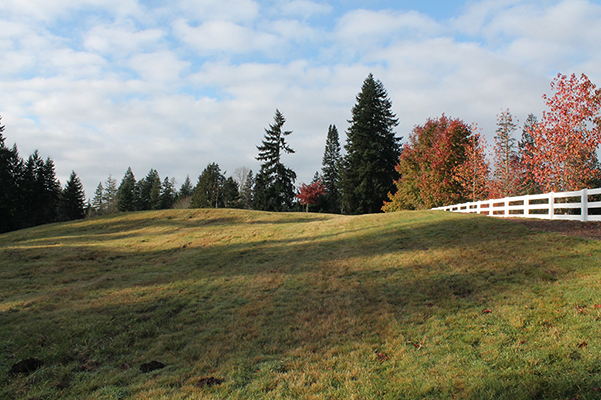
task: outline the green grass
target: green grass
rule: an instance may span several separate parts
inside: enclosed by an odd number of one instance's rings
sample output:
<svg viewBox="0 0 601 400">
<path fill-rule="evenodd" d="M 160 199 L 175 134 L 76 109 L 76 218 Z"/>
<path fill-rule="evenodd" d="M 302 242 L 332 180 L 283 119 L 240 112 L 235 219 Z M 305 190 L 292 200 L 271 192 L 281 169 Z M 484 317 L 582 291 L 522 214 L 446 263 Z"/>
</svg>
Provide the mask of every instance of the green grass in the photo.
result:
<svg viewBox="0 0 601 400">
<path fill-rule="evenodd" d="M 520 225 L 497 219 L 437 212 L 408 212 L 350 217 L 315 214 L 283 214 L 230 210 L 174 210 L 123 214 L 37 228 L 0 235 L 0 398 L 5 399 L 429 399 L 592 399 L 601 396 L 601 307 L 601 243 L 530 231 Z M 8 374 L 13 363 L 35 356 L 45 364 L 31 374 Z M 165 369 L 143 374 L 139 365 L 155 360 L 165 363 Z M 221 385 L 198 387 L 199 379 L 209 377 L 225 379 Z"/>
</svg>

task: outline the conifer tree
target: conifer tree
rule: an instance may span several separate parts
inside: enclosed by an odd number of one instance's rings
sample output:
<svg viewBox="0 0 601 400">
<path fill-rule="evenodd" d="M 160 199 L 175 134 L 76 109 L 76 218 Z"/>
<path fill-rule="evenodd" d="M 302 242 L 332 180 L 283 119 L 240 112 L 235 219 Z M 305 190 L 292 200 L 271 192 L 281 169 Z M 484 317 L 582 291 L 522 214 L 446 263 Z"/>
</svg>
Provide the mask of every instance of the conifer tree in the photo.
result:
<svg viewBox="0 0 601 400">
<path fill-rule="evenodd" d="M 107 212 L 105 211 L 106 206 L 103 201 L 104 189 L 101 181 L 97 187 L 94 194 L 89 210 L 89 215 L 92 216 L 103 215 Z"/>
<path fill-rule="evenodd" d="M 330 125 L 328 131 L 324 153 L 322 161 L 322 173 L 320 177 L 325 188 L 325 194 L 319 199 L 324 202 L 324 207 L 327 212 L 335 213 L 339 213 L 341 209 L 340 203 L 339 186 L 340 173 L 341 149 L 338 131 L 335 125 Z"/>
<path fill-rule="evenodd" d="M 253 209 L 253 188 L 255 185 L 255 181 L 252 170 L 247 170 L 246 177 L 240 185 L 240 189 L 239 190 L 240 194 L 239 203 L 240 207 L 244 209 Z"/>
<path fill-rule="evenodd" d="M 0 233 L 6 232 L 20 228 L 20 220 L 22 216 L 22 211 L 18 197 L 19 188 L 18 185 L 18 180 L 23 167 L 21 158 L 20 158 L 15 144 L 12 149 L 5 146 L 5 138 L 3 134 L 5 126 L 0 124 Z"/>
<path fill-rule="evenodd" d="M 516 140 L 512 135 L 516 128 L 516 124 L 510 111 L 507 109 L 498 115 L 495 139 L 494 158 L 495 166 L 492 196 L 499 198 L 514 196 L 520 193 L 520 183 L 521 179 Z"/>
<path fill-rule="evenodd" d="M 519 164 L 521 171 L 520 175 L 521 179 L 520 185 L 522 194 L 534 194 L 541 193 L 542 190 L 534 178 L 534 174 L 527 160 L 532 158 L 532 150 L 534 147 L 534 139 L 532 134 L 537 128 L 538 122 L 537 117 L 533 114 L 529 114 L 523 125 L 521 140 L 518 143 Z"/>
<path fill-rule="evenodd" d="M 102 200 L 104 204 L 106 213 L 109 214 L 117 213 L 119 211 L 118 204 L 118 194 L 117 181 L 110 174 L 104 184 L 104 192 Z"/>
<path fill-rule="evenodd" d="M 223 184 L 225 180 L 218 164 L 213 162 L 213 163 L 208 164 L 199 177 L 198 182 L 193 193 L 190 206 L 192 208 L 216 208 L 223 207 Z"/>
<path fill-rule="evenodd" d="M 125 173 L 117 192 L 117 202 L 119 211 L 127 212 L 136 210 L 136 180 L 130 166 Z"/>
<path fill-rule="evenodd" d="M 73 170 L 61 194 L 60 201 L 60 216 L 61 220 L 67 221 L 79 219 L 83 219 L 85 216 L 85 212 L 86 200 L 83 186 L 79 178 Z"/>
<path fill-rule="evenodd" d="M 286 121 L 282 113 L 276 109 L 274 121 L 265 132 L 264 138 L 261 146 L 257 146 L 259 153 L 257 160 L 262 161 L 260 172 L 256 175 L 256 181 L 254 193 L 255 197 L 255 208 L 262 210 L 281 211 L 286 211 L 291 209 L 295 198 L 295 191 L 294 182 L 296 179 L 296 173 L 284 165 L 281 160 L 282 153 L 294 153 L 294 151 L 286 142 L 285 137 L 291 134 L 293 131 L 282 131 L 283 126 Z"/>
<path fill-rule="evenodd" d="M 160 196 L 160 209 L 168 209 L 172 207 L 176 200 L 178 196 L 176 189 L 176 185 L 175 178 L 170 179 L 166 176 L 162 184 Z"/>
<path fill-rule="evenodd" d="M 345 146 L 347 153 L 343 161 L 343 168 L 341 180 L 342 194 L 342 208 L 345 213 L 354 214 L 371 213 L 380 211 L 387 198 L 387 194 L 395 189 L 394 181 L 398 176 L 395 167 L 398 162 L 401 151 L 399 140 L 393 130 L 398 124 L 398 120 L 392 110 L 392 104 L 382 83 L 370 74 L 363 83 L 361 91 L 356 98 L 357 103 L 352 109 L 351 125 L 347 132 L 347 142 Z"/>
</svg>

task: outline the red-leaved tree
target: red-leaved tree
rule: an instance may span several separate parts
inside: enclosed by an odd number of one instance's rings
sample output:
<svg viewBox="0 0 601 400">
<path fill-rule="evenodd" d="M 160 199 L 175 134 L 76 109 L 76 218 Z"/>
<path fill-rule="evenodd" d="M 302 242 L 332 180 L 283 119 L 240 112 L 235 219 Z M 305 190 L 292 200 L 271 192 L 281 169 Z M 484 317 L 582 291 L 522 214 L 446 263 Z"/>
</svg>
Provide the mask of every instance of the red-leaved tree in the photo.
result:
<svg viewBox="0 0 601 400">
<path fill-rule="evenodd" d="M 308 185 L 302 183 L 299 188 L 300 193 L 296 195 L 302 205 L 306 205 L 306 212 L 308 212 L 309 206 L 311 204 L 315 204 L 318 200 L 325 192 L 326 188 L 320 179 L 316 182 Z"/>
<path fill-rule="evenodd" d="M 457 203 L 467 199 L 466 191 L 455 175 L 455 169 L 466 161 L 466 149 L 472 132 L 471 127 L 459 119 L 453 119 L 443 115 L 437 119 L 429 119 L 423 126 L 416 126 L 409 137 L 409 142 L 405 144 L 396 169 L 402 177 L 395 182 L 398 192 L 388 194 L 390 201 L 384 203 L 383 210 L 389 212 L 405 209 L 427 209 L 433 207 Z"/>
<path fill-rule="evenodd" d="M 550 111 L 544 113 L 541 121 L 530 132 L 533 144 L 529 146 L 524 162 L 536 181 L 545 192 L 577 190 L 591 185 L 593 181 L 599 178 L 596 151 L 601 143 L 601 92 L 583 73 L 579 79 L 573 74 L 569 76 L 558 74 L 550 85 L 555 94 L 551 97 L 543 96 Z"/>
</svg>

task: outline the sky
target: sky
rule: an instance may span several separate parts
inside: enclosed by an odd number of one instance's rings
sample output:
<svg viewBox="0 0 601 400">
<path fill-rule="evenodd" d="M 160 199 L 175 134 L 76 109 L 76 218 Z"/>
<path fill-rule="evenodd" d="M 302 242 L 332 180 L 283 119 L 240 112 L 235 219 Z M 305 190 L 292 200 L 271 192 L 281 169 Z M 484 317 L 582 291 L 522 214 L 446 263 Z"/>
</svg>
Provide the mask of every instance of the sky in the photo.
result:
<svg viewBox="0 0 601 400">
<path fill-rule="evenodd" d="M 181 185 L 188 174 L 194 184 L 206 165 L 215 161 L 229 177 L 240 166 L 258 172 L 257 149 L 278 108 L 287 119 L 284 129 L 293 131 L 287 141 L 296 153 L 282 156 L 282 161 L 298 173 L 297 184 L 310 182 L 315 172 L 320 170 L 328 127 L 336 124 L 344 147 L 352 107 L 366 77 L 371 73 L 385 86 L 400 124 L 395 132 L 404 144 L 414 127 L 443 114 L 478 126 L 492 145 L 497 115 L 508 108 L 521 126 L 531 112 L 540 118 L 545 108 L 541 95 L 550 93 L 550 83 L 557 74 L 586 74 L 593 83 L 601 86 L 601 1 L 587 0 L 396 0 L 51 0 L 1 0 L 0 5 L 0 111 L 7 146 L 16 143 L 23 159 L 36 150 L 54 160 L 58 179 L 64 184 L 73 169 L 81 179 L 89 199 L 98 185 L 112 175 L 119 183 L 129 166 L 139 180 L 152 168 Z"/>
</svg>

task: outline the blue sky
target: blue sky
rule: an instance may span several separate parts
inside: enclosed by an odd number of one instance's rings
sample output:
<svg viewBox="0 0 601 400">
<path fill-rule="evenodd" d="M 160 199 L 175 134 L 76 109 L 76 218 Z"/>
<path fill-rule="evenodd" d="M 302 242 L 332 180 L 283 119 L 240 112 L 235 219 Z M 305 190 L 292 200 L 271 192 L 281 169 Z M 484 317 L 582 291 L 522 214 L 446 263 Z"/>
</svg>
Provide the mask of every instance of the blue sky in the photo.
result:
<svg viewBox="0 0 601 400">
<path fill-rule="evenodd" d="M 24 158 L 36 149 L 54 160 L 62 183 L 74 169 L 82 180 L 90 198 L 97 184 L 112 174 L 119 182 L 130 165 L 138 179 L 144 177 L 151 168 L 182 183 L 188 173 L 194 182 L 207 164 L 216 161 L 229 175 L 242 166 L 258 171 L 257 147 L 277 108 L 287 117 L 286 129 L 294 131 L 288 140 L 297 153 L 284 157 L 284 162 L 298 172 L 299 182 L 308 182 L 320 168 L 328 125 L 337 125 L 343 145 L 351 109 L 364 79 L 371 73 L 385 85 L 400 123 L 396 134 L 406 140 L 413 127 L 443 114 L 477 124 L 492 145 L 497 114 L 508 108 L 522 124 L 530 112 L 540 117 L 545 107 L 542 98 L 555 74 L 585 73 L 594 83 L 601 84 L 601 3 L 589 0 L 351 1 L 289 0 L 3 0 L 0 5 L 0 112 L 8 144 L 17 143 Z"/>
</svg>

